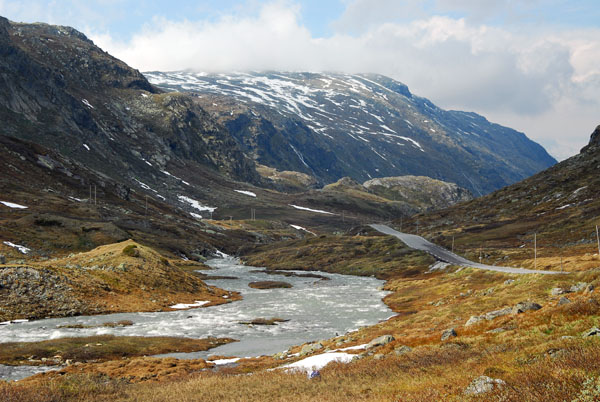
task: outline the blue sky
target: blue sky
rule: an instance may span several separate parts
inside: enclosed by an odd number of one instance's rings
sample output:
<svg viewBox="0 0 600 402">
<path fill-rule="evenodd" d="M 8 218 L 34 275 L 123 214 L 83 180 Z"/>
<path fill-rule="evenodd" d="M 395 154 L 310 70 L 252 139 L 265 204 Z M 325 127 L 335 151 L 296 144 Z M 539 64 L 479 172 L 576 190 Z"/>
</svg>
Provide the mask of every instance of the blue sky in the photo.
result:
<svg viewBox="0 0 600 402">
<path fill-rule="evenodd" d="M 182 0 L 176 1 L 134 0 L 0 0 L 0 14 L 14 21 L 33 22 L 38 21 L 72 26 L 83 32 L 105 50 L 142 71 L 191 69 L 205 71 L 271 70 L 365 72 L 382 73 L 403 82 L 416 94 L 429 98 L 441 107 L 479 112 L 492 121 L 518 129 L 540 143 L 559 160 L 579 152 L 600 120 L 600 9 L 597 0 L 311 0 Z"/>
</svg>

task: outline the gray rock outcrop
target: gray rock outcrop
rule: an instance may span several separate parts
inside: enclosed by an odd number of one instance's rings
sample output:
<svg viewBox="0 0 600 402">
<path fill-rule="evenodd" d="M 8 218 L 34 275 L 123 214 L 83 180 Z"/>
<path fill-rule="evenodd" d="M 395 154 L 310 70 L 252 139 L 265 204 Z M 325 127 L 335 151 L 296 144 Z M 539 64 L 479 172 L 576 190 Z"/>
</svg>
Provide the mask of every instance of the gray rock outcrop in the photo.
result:
<svg viewBox="0 0 600 402">
<path fill-rule="evenodd" d="M 487 376 L 480 376 L 473 380 L 469 386 L 465 389 L 465 394 L 470 395 L 477 395 L 490 392 L 495 388 L 506 384 L 502 379 L 494 379 Z"/>
</svg>

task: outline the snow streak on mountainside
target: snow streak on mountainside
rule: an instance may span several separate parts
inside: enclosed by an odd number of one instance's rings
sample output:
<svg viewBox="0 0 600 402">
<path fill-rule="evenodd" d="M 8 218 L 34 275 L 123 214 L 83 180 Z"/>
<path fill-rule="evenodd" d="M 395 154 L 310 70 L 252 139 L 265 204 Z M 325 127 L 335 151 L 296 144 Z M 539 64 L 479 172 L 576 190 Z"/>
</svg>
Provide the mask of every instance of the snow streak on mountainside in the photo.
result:
<svg viewBox="0 0 600 402">
<path fill-rule="evenodd" d="M 218 117 L 258 162 L 283 170 L 295 170 L 314 175 L 323 182 L 331 182 L 343 176 L 350 176 L 360 181 L 378 177 L 412 174 L 423 175 L 456 183 L 471 190 L 475 194 L 483 194 L 529 176 L 557 162 L 544 149 L 521 133 L 489 122 L 483 117 L 473 113 L 442 110 L 426 99 L 414 96 L 405 85 L 381 75 L 363 75 L 300 73 L 238 73 L 213 75 L 187 72 L 150 72 L 145 74 L 150 82 L 164 89 L 197 93 L 203 107 Z"/>
</svg>

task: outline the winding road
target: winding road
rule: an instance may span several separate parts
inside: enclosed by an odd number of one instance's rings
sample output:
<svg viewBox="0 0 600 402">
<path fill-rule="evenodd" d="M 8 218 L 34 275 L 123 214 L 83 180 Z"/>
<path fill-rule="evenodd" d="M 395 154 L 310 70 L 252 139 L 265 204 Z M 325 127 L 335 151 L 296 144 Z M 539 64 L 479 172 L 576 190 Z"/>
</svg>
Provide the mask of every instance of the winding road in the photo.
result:
<svg viewBox="0 0 600 402">
<path fill-rule="evenodd" d="M 370 227 L 382 233 L 396 237 L 406 244 L 408 247 L 426 252 L 438 260 L 449 264 L 475 268 L 492 271 L 519 274 L 544 274 L 548 275 L 557 274 L 567 274 L 564 272 L 535 270 L 520 268 L 495 266 L 477 263 L 466 259 L 442 247 L 432 243 L 420 236 L 399 232 L 386 225 L 380 224 L 371 224 Z"/>
</svg>

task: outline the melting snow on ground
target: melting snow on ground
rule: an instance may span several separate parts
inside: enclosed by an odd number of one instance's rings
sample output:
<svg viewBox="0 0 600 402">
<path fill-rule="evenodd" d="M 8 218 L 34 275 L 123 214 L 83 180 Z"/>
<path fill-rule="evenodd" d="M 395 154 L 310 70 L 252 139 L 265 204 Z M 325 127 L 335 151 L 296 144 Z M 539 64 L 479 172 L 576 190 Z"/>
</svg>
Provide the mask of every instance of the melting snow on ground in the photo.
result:
<svg viewBox="0 0 600 402">
<path fill-rule="evenodd" d="M 211 302 L 207 301 L 195 301 L 195 303 L 189 304 L 182 304 L 184 303 L 177 304 L 170 306 L 170 308 L 175 309 L 187 309 L 196 307 L 200 307 Z"/>
<path fill-rule="evenodd" d="M 238 358 L 225 359 L 221 359 L 209 361 L 210 362 L 211 362 L 218 366 L 219 365 L 224 365 L 234 363 L 240 360 L 239 356 Z"/>
<path fill-rule="evenodd" d="M 320 370 L 328 364 L 334 362 L 349 363 L 357 355 L 340 352 L 331 352 L 327 353 L 311 356 L 302 360 L 281 367 L 291 371 L 303 371 L 309 373 L 314 370 Z"/>
<path fill-rule="evenodd" d="M 189 214 L 195 218 L 199 219 L 203 219 L 204 218 L 200 215 L 195 213 L 191 213 Z"/>
<path fill-rule="evenodd" d="M 88 108 L 93 109 L 94 109 L 94 106 L 91 105 L 87 99 L 82 99 L 82 103 L 84 103 Z"/>
<path fill-rule="evenodd" d="M 83 144 L 83 147 L 87 149 L 86 150 L 90 151 L 90 149 L 88 145 L 87 144 Z"/>
<path fill-rule="evenodd" d="M 182 202 L 184 202 L 188 204 L 194 208 L 200 211 L 207 211 L 212 212 L 218 208 L 214 207 L 211 207 L 205 206 L 199 203 L 198 201 L 183 195 L 178 195 L 178 199 Z"/>
<path fill-rule="evenodd" d="M 6 325 L 22 323 L 30 321 L 27 319 L 16 319 L 14 320 L 7 321 L 1 322 L 0 321 L 0 325 Z"/>
<path fill-rule="evenodd" d="M 291 204 L 288 204 L 292 207 L 296 209 L 308 211 L 317 213 L 334 215 L 336 214 L 329 212 L 321 210 L 313 209 L 299 206 Z"/>
<path fill-rule="evenodd" d="M 252 197 L 256 197 L 256 194 L 250 191 L 240 190 L 233 190 L 236 192 L 247 195 Z"/>
<path fill-rule="evenodd" d="M 26 209 L 29 207 L 6 201 L 0 201 L 0 204 L 2 204 L 10 208 L 19 209 Z"/>
<path fill-rule="evenodd" d="M 294 225 L 290 224 L 290 226 L 297 230 L 299 230 L 304 231 L 316 236 L 316 234 L 314 232 L 310 231 L 303 227 L 296 225 Z"/>
<path fill-rule="evenodd" d="M 7 241 L 2 242 L 6 245 L 10 247 L 17 248 L 21 253 L 26 254 L 31 251 L 30 249 L 24 246 L 16 244 L 14 244 L 14 243 Z"/>
</svg>

